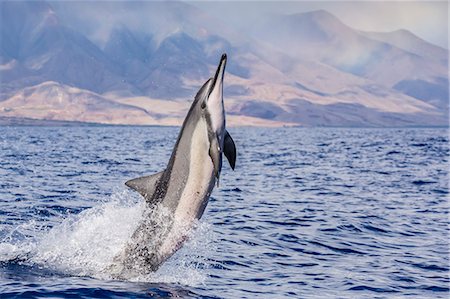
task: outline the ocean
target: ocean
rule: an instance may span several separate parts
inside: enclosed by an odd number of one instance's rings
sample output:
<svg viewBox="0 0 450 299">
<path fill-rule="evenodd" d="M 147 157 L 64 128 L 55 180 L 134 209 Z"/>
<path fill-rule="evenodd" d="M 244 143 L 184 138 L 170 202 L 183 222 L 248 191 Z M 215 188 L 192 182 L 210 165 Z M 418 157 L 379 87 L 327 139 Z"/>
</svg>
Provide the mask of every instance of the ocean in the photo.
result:
<svg viewBox="0 0 450 299">
<path fill-rule="evenodd" d="M 164 298 L 168 297 L 201 298 L 449 298 L 449 130 L 444 128 L 373 129 L 359 128 L 230 128 L 238 153 L 235 172 L 224 162 L 219 188 L 215 188 L 205 212 L 183 247 L 156 272 L 130 281 L 114 281 L 105 270 L 114 256 L 126 243 L 142 215 L 143 202 L 139 195 L 124 186 L 124 182 L 132 178 L 161 171 L 167 163 L 180 128 L 162 127 L 89 126 L 85 127 L 0 127 L 0 298 Z"/>
</svg>

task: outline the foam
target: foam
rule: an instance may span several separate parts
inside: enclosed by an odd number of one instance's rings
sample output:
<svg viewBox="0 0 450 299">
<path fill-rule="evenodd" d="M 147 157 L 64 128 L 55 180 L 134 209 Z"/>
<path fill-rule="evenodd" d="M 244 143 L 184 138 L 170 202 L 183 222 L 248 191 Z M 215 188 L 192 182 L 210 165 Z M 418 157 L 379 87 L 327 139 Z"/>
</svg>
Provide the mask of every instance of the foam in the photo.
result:
<svg viewBox="0 0 450 299">
<path fill-rule="evenodd" d="M 103 202 L 76 215 L 70 215 L 65 218 L 57 225 L 50 229 L 40 226 L 35 222 L 31 222 L 24 225 L 28 231 L 34 231 L 34 236 L 27 238 L 13 238 L 11 233 L 0 241 L 0 261 L 6 261 L 19 258 L 24 259 L 24 263 L 36 265 L 62 273 L 77 276 L 88 276 L 103 279 L 111 279 L 111 274 L 107 270 L 111 265 L 115 256 L 121 252 L 130 239 L 140 220 L 144 209 L 144 201 L 133 196 L 127 191 L 114 193 L 108 201 Z M 203 283 L 207 276 L 208 263 L 206 262 L 209 251 L 214 247 L 214 235 L 208 223 L 197 222 L 195 229 L 189 234 L 189 238 L 185 245 L 156 272 L 149 275 L 133 278 L 134 281 L 140 281 L 162 283 L 177 283 L 187 285 L 197 285 Z M 18 226 L 13 230 L 20 231 L 24 228 Z"/>
</svg>

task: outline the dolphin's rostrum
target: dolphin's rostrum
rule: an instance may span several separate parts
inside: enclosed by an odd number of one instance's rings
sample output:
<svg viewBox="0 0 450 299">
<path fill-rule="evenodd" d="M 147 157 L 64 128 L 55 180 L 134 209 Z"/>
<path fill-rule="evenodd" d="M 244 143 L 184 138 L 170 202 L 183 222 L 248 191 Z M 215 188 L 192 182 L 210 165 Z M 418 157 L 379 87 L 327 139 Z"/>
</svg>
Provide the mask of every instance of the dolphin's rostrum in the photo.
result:
<svg viewBox="0 0 450 299">
<path fill-rule="evenodd" d="M 127 278 L 156 271 L 164 261 L 168 259 L 182 244 L 192 226 L 202 215 L 214 186 L 219 180 L 222 164 L 222 152 L 226 157 L 234 171 L 236 156 L 236 148 L 233 140 L 225 128 L 225 114 L 223 100 L 223 82 L 227 57 L 223 54 L 215 75 L 204 84 L 197 93 L 183 124 L 166 169 L 153 175 L 137 178 L 126 182 L 127 186 L 139 192 L 146 200 L 146 211 L 143 218 L 123 252 L 115 258 L 114 270 L 117 278 Z"/>
</svg>

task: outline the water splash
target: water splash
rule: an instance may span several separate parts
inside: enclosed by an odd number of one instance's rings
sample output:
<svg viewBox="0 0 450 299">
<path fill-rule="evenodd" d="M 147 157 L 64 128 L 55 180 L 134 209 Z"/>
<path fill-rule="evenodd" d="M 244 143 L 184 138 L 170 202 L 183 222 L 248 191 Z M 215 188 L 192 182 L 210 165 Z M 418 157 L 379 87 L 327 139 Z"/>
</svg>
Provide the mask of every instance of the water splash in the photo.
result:
<svg viewBox="0 0 450 299">
<path fill-rule="evenodd" d="M 110 201 L 86 210 L 77 215 L 66 218 L 61 224 L 53 228 L 37 240 L 36 250 L 30 259 L 33 263 L 46 266 L 71 275 L 84 276 L 91 276 L 101 278 L 108 278 L 98 270 L 108 266 L 113 258 L 129 239 L 142 214 L 143 204 L 134 200 L 125 193 L 114 195 Z"/>
<path fill-rule="evenodd" d="M 5 233 L 4 237 L 0 241 L 0 262 L 4 263 L 13 260 L 24 260 L 29 253 L 34 251 L 36 247 L 35 236 L 41 233 L 45 228 L 44 224 L 40 224 L 34 219 L 27 222 L 21 224 L 14 227 L 9 231 Z"/>
<path fill-rule="evenodd" d="M 18 226 L 0 241 L 0 261 L 20 260 L 22 264 L 35 265 L 69 275 L 80 276 L 88 276 L 101 279 L 111 279 L 111 273 L 107 271 L 116 256 L 124 249 L 143 216 L 144 203 L 141 199 L 137 199 L 128 192 L 116 192 L 111 196 L 110 200 L 99 204 L 76 215 L 70 215 L 63 219 L 60 224 L 50 229 L 40 226 L 34 221 Z M 208 251 L 214 247 L 213 234 L 209 224 L 198 222 L 195 229 L 190 232 L 188 240 L 183 248 L 168 261 L 163 266 L 158 272 L 134 277 L 132 281 L 147 282 L 177 283 L 188 285 L 195 285 L 203 283 L 207 276 L 208 265 L 206 261 Z M 24 231 L 30 231 L 34 232 L 32 237 L 25 237 Z M 18 235 L 23 237 L 14 237 Z"/>
</svg>

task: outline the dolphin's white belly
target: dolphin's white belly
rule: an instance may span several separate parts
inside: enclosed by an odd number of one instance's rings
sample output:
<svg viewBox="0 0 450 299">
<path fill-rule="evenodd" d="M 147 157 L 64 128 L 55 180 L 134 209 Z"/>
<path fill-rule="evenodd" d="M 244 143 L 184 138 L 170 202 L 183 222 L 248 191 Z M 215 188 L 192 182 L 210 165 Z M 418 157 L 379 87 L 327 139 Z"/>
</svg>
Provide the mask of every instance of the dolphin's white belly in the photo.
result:
<svg viewBox="0 0 450 299">
<path fill-rule="evenodd" d="M 209 151 L 210 145 L 207 133 L 207 124 L 202 118 L 197 124 L 192 135 L 191 144 L 190 156 L 189 173 L 185 187 L 183 191 L 176 209 L 173 216 L 173 225 L 168 235 L 159 250 L 160 256 L 170 256 L 173 252 L 177 250 L 186 237 L 195 221 L 200 210 L 204 208 L 205 202 L 209 196 L 214 185 L 214 169 L 212 161 L 209 155 Z"/>
</svg>

